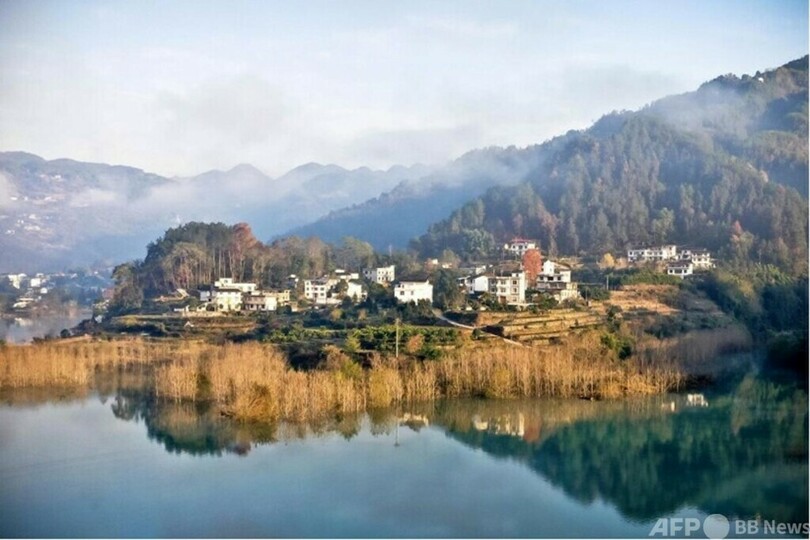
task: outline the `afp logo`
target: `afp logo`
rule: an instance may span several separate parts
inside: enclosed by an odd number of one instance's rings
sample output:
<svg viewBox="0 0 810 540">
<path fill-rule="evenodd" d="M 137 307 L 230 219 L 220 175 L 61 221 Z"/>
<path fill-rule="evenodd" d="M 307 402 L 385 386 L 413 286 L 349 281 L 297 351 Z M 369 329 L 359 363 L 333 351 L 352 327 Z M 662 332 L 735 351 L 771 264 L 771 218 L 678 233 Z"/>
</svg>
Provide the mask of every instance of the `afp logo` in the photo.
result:
<svg viewBox="0 0 810 540">
<path fill-rule="evenodd" d="M 726 537 L 730 530 L 730 525 L 728 520 L 723 514 L 713 514 L 708 516 L 702 521 L 697 518 L 662 518 L 658 520 L 649 533 L 649 537 L 690 537 L 702 530 L 703 533 L 707 538 L 720 540 Z"/>
</svg>

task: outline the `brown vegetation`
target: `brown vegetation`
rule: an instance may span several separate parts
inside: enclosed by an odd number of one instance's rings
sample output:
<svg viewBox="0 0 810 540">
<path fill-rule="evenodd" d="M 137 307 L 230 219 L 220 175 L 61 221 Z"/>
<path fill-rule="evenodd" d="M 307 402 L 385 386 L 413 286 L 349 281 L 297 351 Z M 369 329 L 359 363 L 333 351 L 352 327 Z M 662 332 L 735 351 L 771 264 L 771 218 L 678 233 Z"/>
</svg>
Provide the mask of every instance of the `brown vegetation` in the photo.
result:
<svg viewBox="0 0 810 540">
<path fill-rule="evenodd" d="M 710 375 L 730 367 L 725 355 L 750 351 L 753 347 L 753 339 L 749 331 L 741 325 L 733 325 L 722 328 L 692 331 L 679 337 L 660 340 L 649 337 L 639 340 L 636 352 L 639 361 L 643 363 L 661 363 L 662 359 L 676 365 L 683 371 L 692 375 Z"/>
<path fill-rule="evenodd" d="M 663 392 L 678 388 L 683 378 L 663 348 L 656 351 L 648 350 L 636 360 L 618 360 L 613 352 L 600 345 L 598 332 L 592 333 L 542 348 L 497 347 L 458 351 L 437 362 L 421 362 L 411 358 L 398 360 L 375 355 L 365 369 L 336 347 L 328 348 L 323 368 L 306 372 L 291 369 L 282 353 L 272 346 L 252 343 L 216 346 L 195 342 L 156 342 L 137 340 L 3 347 L 0 351 L 0 388 L 61 387 L 88 388 L 94 385 L 94 373 L 99 369 L 138 365 L 150 369 L 151 377 L 139 377 L 159 399 L 211 402 L 224 414 L 243 420 L 306 420 L 335 414 L 339 415 L 398 404 L 429 401 L 441 398 L 476 397 L 499 398 L 538 397 L 567 397 L 610 398 Z"/>
<path fill-rule="evenodd" d="M 151 362 L 161 357 L 166 358 L 169 352 L 178 346 L 161 345 L 140 340 L 121 340 L 117 341 L 73 342 L 63 344 L 59 342 L 46 343 L 29 346 L 5 346 L 0 349 L 0 387 L 11 388 L 53 386 L 87 386 L 92 380 L 92 375 L 96 369 L 123 364 L 131 364 Z"/>
</svg>

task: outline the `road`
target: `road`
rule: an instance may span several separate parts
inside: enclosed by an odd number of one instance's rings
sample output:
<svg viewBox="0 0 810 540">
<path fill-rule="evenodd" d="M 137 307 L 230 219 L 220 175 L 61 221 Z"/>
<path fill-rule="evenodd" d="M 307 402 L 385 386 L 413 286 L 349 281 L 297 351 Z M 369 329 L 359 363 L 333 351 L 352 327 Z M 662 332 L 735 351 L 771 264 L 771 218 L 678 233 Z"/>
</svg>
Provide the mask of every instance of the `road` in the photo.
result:
<svg viewBox="0 0 810 540">
<path fill-rule="evenodd" d="M 476 330 L 496 337 L 510 344 L 524 348 L 527 346 L 521 343 L 487 331 L 482 328 L 462 324 L 445 317 L 439 309 L 434 309 L 433 311 L 435 316 L 439 319 L 455 327 L 471 330 Z"/>
</svg>

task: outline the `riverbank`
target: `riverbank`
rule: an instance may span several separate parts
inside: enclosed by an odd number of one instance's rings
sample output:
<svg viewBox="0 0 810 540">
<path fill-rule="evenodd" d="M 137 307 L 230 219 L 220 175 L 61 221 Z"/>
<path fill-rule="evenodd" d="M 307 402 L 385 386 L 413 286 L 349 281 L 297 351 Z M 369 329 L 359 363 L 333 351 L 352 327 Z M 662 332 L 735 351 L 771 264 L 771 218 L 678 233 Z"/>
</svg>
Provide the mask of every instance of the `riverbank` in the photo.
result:
<svg viewBox="0 0 810 540">
<path fill-rule="evenodd" d="M 681 390 L 706 380 L 705 361 L 719 354 L 744 347 L 746 337 L 739 332 L 723 329 L 686 335 L 680 339 L 639 341 L 634 355 L 624 359 L 600 331 L 587 331 L 542 346 L 524 347 L 486 343 L 449 350 L 438 360 L 424 360 L 414 356 L 373 353 L 360 358 L 331 345 L 324 348 L 322 362 L 314 369 L 293 369 L 279 346 L 254 342 L 217 345 L 197 341 L 136 338 L 74 342 L 55 341 L 25 346 L 7 345 L 0 350 L 0 388 L 33 388 L 92 389 L 97 382 L 96 374 L 106 370 L 139 371 L 146 390 L 159 399 L 212 404 L 221 414 L 248 421 L 309 420 L 319 417 L 447 398 L 519 398 L 552 397 L 595 399 L 616 399 Z"/>
<path fill-rule="evenodd" d="M 66 331 L 92 316 L 91 309 L 73 308 L 60 310 L 22 311 L 11 314 L 7 313 L 0 314 L 0 341 L 11 343 L 25 343 L 40 339 L 55 338 L 61 336 Z"/>
</svg>

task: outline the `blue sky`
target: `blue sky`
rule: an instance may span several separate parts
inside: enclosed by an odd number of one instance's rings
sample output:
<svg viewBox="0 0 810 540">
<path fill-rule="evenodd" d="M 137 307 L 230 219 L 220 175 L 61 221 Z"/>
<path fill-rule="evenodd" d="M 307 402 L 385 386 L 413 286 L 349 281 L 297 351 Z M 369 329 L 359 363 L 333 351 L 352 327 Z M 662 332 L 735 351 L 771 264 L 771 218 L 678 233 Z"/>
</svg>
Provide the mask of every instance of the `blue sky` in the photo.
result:
<svg viewBox="0 0 810 540">
<path fill-rule="evenodd" d="M 372 1 L 320 2 L 256 1 L 120 2 L 0 1 L 0 150 L 25 150 L 49 157 L 128 164 L 166 175 L 188 175 L 249 161 L 274 176 L 305 162 L 335 163 L 348 167 L 443 162 L 475 147 L 536 144 L 570 129 L 581 129 L 613 109 L 635 109 L 666 95 L 692 90 L 704 81 L 725 73 L 748 73 L 777 66 L 808 53 L 808 1 L 652 1 Z"/>
</svg>

